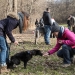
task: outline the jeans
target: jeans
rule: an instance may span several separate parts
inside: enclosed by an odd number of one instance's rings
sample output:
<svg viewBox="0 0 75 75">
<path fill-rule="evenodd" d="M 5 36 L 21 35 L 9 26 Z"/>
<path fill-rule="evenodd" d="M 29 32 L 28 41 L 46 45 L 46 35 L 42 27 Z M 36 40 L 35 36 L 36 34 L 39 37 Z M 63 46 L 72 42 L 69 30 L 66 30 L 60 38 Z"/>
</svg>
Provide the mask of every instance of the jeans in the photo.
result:
<svg viewBox="0 0 75 75">
<path fill-rule="evenodd" d="M 44 25 L 45 34 L 44 35 L 45 42 L 46 44 L 50 44 L 50 39 L 51 29 L 50 25 Z"/>
<path fill-rule="evenodd" d="M 0 64 L 3 65 L 1 66 L 6 65 L 6 50 L 7 52 L 6 42 L 4 37 L 0 36 L 0 50 L 1 48 L 0 53 Z"/>
<path fill-rule="evenodd" d="M 70 64 L 71 62 L 71 57 L 72 59 L 74 54 L 72 48 L 69 46 L 64 44 L 63 46 L 62 44 L 62 49 L 57 52 L 57 56 L 63 58 L 63 63 L 66 64 Z"/>
<path fill-rule="evenodd" d="M 7 51 L 6 52 L 6 60 L 7 64 L 9 61 L 10 49 L 9 45 L 8 44 L 6 40 Z"/>
</svg>

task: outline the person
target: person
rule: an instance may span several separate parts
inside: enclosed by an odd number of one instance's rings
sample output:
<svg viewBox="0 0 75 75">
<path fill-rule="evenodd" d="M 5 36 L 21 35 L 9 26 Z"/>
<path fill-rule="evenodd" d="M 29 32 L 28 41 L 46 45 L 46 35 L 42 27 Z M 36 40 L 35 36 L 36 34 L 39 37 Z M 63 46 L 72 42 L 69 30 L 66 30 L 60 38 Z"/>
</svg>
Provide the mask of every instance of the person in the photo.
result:
<svg viewBox="0 0 75 75">
<path fill-rule="evenodd" d="M 20 21 L 20 25 L 22 26 L 19 26 L 20 32 L 21 34 L 23 29 L 24 32 L 28 29 L 30 16 L 27 12 L 21 11 L 22 12 L 18 12 L 19 17 Z"/>
<path fill-rule="evenodd" d="M 1 48 L 0 53 L 0 73 L 3 73 L 11 71 L 7 69 L 7 62 L 9 62 L 9 48 L 8 44 L 6 40 L 6 35 L 7 35 L 11 42 L 15 44 L 18 44 L 18 41 L 16 41 L 12 33 L 12 30 L 16 28 L 18 25 L 19 27 L 19 17 L 16 13 L 15 15 L 15 12 L 10 12 L 7 16 L 7 18 L 0 20 L 0 50 Z"/>
<path fill-rule="evenodd" d="M 71 27 L 70 20 L 72 16 L 73 15 L 70 15 L 67 20 L 68 29 L 71 30 Z"/>
<path fill-rule="evenodd" d="M 57 52 L 57 56 L 63 58 L 63 62 L 62 67 L 66 67 L 70 66 L 73 60 L 73 57 L 75 53 L 75 34 L 67 28 L 65 28 L 62 26 L 60 26 L 54 23 L 51 28 L 51 32 L 55 35 L 57 39 L 57 43 L 55 47 L 48 51 L 43 54 L 43 56 L 47 56 L 52 54 L 56 52 Z M 62 47 L 61 49 L 59 48 Z M 59 49 L 60 49 L 60 50 L 59 51 Z"/>
<path fill-rule="evenodd" d="M 72 27 L 72 30 L 75 34 L 75 17 L 73 16 L 71 16 L 70 21 L 70 23 Z"/>
<path fill-rule="evenodd" d="M 54 22 L 55 23 L 56 22 L 54 18 L 51 18 L 52 24 L 52 26 Z M 55 38 L 55 37 L 51 32 L 50 37 L 51 38 Z"/>
<path fill-rule="evenodd" d="M 50 45 L 50 40 L 51 28 L 52 23 L 51 20 L 50 9 L 48 8 L 45 9 L 47 10 L 43 12 L 43 17 L 44 25 L 45 35 L 44 33 L 44 38 L 46 45 Z"/>
<path fill-rule="evenodd" d="M 39 21 L 40 27 L 44 27 L 43 17 L 42 19 L 41 17 Z"/>
<path fill-rule="evenodd" d="M 36 27 L 40 26 L 39 25 L 39 22 L 37 18 L 35 22 Z"/>
</svg>

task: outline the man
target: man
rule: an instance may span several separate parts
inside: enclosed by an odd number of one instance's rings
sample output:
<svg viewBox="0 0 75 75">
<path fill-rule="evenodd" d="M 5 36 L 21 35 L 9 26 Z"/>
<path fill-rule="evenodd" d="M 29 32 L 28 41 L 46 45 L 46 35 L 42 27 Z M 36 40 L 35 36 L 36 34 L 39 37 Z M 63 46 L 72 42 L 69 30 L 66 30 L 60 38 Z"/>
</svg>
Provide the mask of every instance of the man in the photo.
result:
<svg viewBox="0 0 75 75">
<path fill-rule="evenodd" d="M 56 22 L 53 17 L 52 19 L 51 17 L 52 24 L 52 26 L 54 22 L 55 23 Z M 51 38 L 55 38 L 55 37 L 51 32 L 50 37 Z"/>
<path fill-rule="evenodd" d="M 58 25 L 57 24 L 52 25 L 52 28 L 51 31 L 56 37 L 57 38 L 57 43 L 56 46 L 53 49 L 49 50 L 48 52 L 44 53 L 44 55 L 43 56 L 47 56 L 50 55 L 54 53 L 57 52 L 57 56 L 63 58 L 63 64 L 62 67 L 67 67 L 71 65 L 73 59 L 73 57 L 75 53 L 75 34 L 72 32 L 68 28 L 64 28 L 63 26 L 61 27 Z M 62 49 L 61 50 L 59 50 L 62 45 Z M 59 50 L 59 51 L 58 50 Z M 58 51 L 58 52 L 57 51 Z"/>
<path fill-rule="evenodd" d="M 7 68 L 7 64 L 9 61 L 9 49 L 6 39 L 6 35 L 7 35 L 11 42 L 15 44 L 18 44 L 18 41 L 16 41 L 12 33 L 12 30 L 16 28 L 17 28 L 17 25 L 18 27 L 20 23 L 19 18 L 19 16 L 14 12 L 10 12 L 7 16 L 7 18 L 0 20 L 0 73 L 10 72 L 9 71 Z"/>
<path fill-rule="evenodd" d="M 71 30 L 71 27 L 70 20 L 72 16 L 70 15 L 67 20 L 68 29 Z"/>
<path fill-rule="evenodd" d="M 45 32 L 44 37 L 46 45 L 50 45 L 50 40 L 51 28 L 52 22 L 51 22 L 50 9 L 48 8 L 45 9 L 47 10 L 43 12 L 43 15 L 44 27 Z"/>
</svg>

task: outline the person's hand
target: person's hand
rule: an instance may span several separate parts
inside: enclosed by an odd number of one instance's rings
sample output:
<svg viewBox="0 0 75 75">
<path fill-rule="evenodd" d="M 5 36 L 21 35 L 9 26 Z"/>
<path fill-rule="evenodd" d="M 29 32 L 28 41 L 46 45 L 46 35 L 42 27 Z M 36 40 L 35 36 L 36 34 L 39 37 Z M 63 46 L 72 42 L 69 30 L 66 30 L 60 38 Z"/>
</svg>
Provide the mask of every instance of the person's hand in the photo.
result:
<svg viewBox="0 0 75 75">
<path fill-rule="evenodd" d="M 43 56 L 46 56 L 44 57 L 49 56 L 49 53 L 48 52 L 44 53 Z"/>
<path fill-rule="evenodd" d="M 59 40 L 58 43 L 61 44 L 62 44 L 62 40 Z"/>
<path fill-rule="evenodd" d="M 15 41 L 14 43 L 15 45 L 19 45 L 18 41 Z"/>
</svg>

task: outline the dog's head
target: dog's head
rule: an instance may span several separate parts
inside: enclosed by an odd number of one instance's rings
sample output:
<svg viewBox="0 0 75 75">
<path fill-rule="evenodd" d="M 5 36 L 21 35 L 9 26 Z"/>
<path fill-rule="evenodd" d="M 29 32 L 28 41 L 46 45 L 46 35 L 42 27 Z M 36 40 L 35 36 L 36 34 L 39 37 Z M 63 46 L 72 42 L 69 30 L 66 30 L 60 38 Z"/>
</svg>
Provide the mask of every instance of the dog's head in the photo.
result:
<svg viewBox="0 0 75 75">
<path fill-rule="evenodd" d="M 33 55 L 38 55 L 42 56 L 43 54 L 40 50 L 34 49 L 35 50 L 30 50 L 30 54 Z"/>
<path fill-rule="evenodd" d="M 13 62 L 13 64 L 18 65 L 20 64 L 20 59 L 19 59 L 15 56 L 11 56 L 11 62 Z"/>
</svg>

